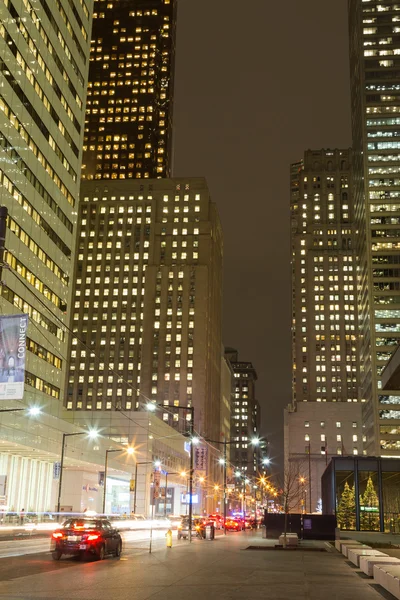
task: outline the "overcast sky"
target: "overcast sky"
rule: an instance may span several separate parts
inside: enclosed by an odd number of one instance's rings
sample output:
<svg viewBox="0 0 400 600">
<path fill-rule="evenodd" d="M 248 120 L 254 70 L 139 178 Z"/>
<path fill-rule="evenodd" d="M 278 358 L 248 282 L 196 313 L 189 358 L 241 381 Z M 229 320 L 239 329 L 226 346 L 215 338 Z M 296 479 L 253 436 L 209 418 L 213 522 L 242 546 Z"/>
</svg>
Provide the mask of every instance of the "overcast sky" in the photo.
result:
<svg viewBox="0 0 400 600">
<path fill-rule="evenodd" d="M 287 0 L 283 2 L 268 0 L 179 0 L 175 96 L 175 176 L 206 176 L 213 200 L 218 207 L 224 233 L 224 291 L 223 336 L 224 344 L 238 348 L 241 360 L 252 361 L 258 373 L 257 395 L 262 408 L 262 433 L 269 438 L 277 464 L 281 463 L 283 448 L 283 409 L 291 400 L 290 268 L 289 165 L 301 158 L 305 149 L 348 148 L 351 144 L 347 24 L 347 0 Z"/>
</svg>

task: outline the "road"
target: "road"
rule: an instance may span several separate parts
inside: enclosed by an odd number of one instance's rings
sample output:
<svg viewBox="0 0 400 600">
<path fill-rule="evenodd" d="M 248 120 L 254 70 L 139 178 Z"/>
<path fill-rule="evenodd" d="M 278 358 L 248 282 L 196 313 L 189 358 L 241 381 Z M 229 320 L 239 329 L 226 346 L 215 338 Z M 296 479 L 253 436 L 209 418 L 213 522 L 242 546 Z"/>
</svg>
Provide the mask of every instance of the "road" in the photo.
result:
<svg viewBox="0 0 400 600">
<path fill-rule="evenodd" d="M 4 541 L 0 541 L 0 559 L 43 553 L 49 553 L 50 539 L 50 534 L 41 537 L 25 538 L 20 540 L 18 539 Z M 124 546 L 124 550 L 133 550 L 136 546 L 140 549 L 148 547 L 150 539 L 150 530 L 143 530 L 141 531 L 131 531 L 121 532 Z M 165 544 L 165 530 L 153 530 L 152 536 L 155 543 L 159 543 L 162 539 Z M 0 562 L 1 569 L 1 561 Z"/>
<path fill-rule="evenodd" d="M 187 600 L 246 600 L 250 598 L 256 600 L 318 600 L 325 598 L 340 600 L 383 600 L 381 596 L 368 579 L 360 578 L 337 551 L 327 552 L 323 543 L 315 542 L 314 546 L 287 552 L 275 550 L 274 541 L 262 539 L 259 531 L 238 532 L 218 536 L 213 542 L 196 539 L 191 542 L 174 540 L 172 550 L 167 548 L 160 530 L 154 544 L 154 552 L 149 553 L 147 541 L 129 540 L 120 558 L 110 557 L 102 561 L 80 561 L 71 557 L 55 561 L 46 553 L 0 559 L 0 600 Z"/>
</svg>

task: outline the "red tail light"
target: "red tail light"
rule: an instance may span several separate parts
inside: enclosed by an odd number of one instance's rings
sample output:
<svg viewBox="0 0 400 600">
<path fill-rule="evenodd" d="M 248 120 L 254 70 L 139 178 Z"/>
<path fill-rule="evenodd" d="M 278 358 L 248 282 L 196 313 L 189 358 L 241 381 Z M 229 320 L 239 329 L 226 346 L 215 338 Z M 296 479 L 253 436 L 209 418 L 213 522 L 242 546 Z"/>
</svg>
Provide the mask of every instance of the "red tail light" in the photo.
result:
<svg viewBox="0 0 400 600">
<path fill-rule="evenodd" d="M 99 539 L 99 534 L 92 534 L 88 535 L 88 541 L 93 541 Z"/>
<path fill-rule="evenodd" d="M 63 537 L 63 534 L 60 532 L 54 532 L 52 535 L 53 538 L 58 539 Z"/>
</svg>

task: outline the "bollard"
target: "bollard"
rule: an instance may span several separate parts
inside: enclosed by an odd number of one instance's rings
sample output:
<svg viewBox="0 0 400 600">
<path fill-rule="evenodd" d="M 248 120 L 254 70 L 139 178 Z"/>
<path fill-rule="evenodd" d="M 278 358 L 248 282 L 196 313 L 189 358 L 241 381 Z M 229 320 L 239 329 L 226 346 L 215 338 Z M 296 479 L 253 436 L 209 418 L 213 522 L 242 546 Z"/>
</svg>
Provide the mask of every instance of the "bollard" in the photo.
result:
<svg viewBox="0 0 400 600">
<path fill-rule="evenodd" d="M 165 535 L 166 539 L 166 542 L 167 548 L 172 548 L 172 532 L 170 528 Z"/>
</svg>

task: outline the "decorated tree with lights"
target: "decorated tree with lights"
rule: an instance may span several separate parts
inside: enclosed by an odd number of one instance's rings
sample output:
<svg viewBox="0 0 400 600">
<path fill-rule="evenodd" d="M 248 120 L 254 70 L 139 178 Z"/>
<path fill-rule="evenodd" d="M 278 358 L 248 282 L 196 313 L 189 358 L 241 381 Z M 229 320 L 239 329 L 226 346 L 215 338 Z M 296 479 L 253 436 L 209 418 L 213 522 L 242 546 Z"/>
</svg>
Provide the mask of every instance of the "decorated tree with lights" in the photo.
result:
<svg viewBox="0 0 400 600">
<path fill-rule="evenodd" d="M 360 528 L 363 530 L 369 530 L 374 531 L 379 530 L 379 500 L 371 477 L 369 476 L 364 494 L 360 496 Z"/>
<path fill-rule="evenodd" d="M 356 519 L 355 490 L 354 484 L 350 489 L 348 482 L 346 482 L 342 494 L 338 503 L 337 512 L 337 522 L 340 529 L 344 530 L 348 530 L 355 529 Z"/>
</svg>

